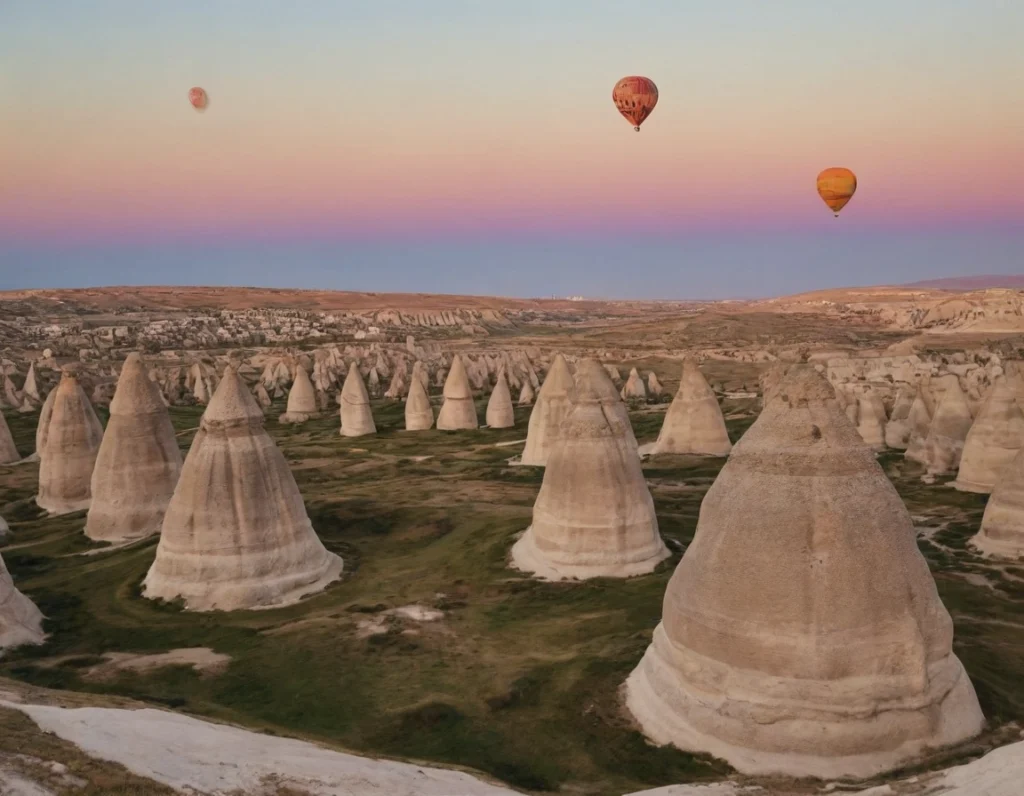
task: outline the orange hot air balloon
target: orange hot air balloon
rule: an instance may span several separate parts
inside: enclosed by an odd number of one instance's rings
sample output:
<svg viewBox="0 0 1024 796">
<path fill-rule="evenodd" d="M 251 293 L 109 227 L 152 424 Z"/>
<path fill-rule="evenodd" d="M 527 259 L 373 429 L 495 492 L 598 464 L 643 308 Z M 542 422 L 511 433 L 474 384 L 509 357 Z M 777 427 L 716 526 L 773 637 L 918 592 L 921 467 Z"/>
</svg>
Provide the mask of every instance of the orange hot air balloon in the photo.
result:
<svg viewBox="0 0 1024 796">
<path fill-rule="evenodd" d="M 627 76 L 617 82 L 613 89 L 612 98 L 619 112 L 634 125 L 634 129 L 639 132 L 640 126 L 651 113 L 658 102 L 658 90 L 654 82 L 648 78 L 640 76 Z"/>
<path fill-rule="evenodd" d="M 198 111 L 202 112 L 207 107 L 208 101 L 208 96 L 206 91 L 200 87 L 192 87 L 188 93 L 189 103 Z"/>
<path fill-rule="evenodd" d="M 857 188 L 857 178 L 849 169 L 838 167 L 824 169 L 817 177 L 817 190 L 822 199 L 838 219 L 839 213 L 852 198 Z"/>
</svg>

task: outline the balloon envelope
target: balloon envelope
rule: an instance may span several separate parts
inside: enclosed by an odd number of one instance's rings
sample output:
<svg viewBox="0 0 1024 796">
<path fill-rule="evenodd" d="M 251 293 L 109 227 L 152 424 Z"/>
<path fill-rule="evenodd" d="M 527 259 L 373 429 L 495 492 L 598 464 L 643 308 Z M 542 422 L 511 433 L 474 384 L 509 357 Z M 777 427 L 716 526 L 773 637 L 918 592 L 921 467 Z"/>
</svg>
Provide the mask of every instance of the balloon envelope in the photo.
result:
<svg viewBox="0 0 1024 796">
<path fill-rule="evenodd" d="M 817 190 L 822 199 L 838 218 L 839 211 L 850 201 L 856 190 L 857 186 L 856 176 L 848 168 L 834 167 L 823 170 L 817 177 Z"/>
<path fill-rule="evenodd" d="M 200 87 L 192 87 L 189 91 L 188 95 L 190 104 L 197 110 L 201 111 L 205 109 L 208 103 L 208 96 L 205 90 Z"/>
<path fill-rule="evenodd" d="M 623 116 L 634 125 L 634 129 L 639 131 L 640 126 L 653 110 L 658 100 L 658 90 L 655 84 L 648 78 L 640 76 L 627 76 L 618 81 L 613 89 L 612 98 L 616 107 Z"/>
</svg>

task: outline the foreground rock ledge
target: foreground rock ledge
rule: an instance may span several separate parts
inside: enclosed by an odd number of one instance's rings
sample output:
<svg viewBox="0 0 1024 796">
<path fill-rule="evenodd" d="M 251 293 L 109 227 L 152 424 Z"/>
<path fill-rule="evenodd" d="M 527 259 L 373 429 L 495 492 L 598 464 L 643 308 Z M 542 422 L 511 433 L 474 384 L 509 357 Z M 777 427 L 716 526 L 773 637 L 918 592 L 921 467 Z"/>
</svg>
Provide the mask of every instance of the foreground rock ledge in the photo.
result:
<svg viewBox="0 0 1024 796">
<path fill-rule="evenodd" d="M 185 792 L 199 794 L 264 793 L 269 784 L 279 788 L 287 786 L 317 796 L 344 796 L 376 794 L 395 796 L 512 796 L 517 792 L 489 784 L 467 773 L 399 762 L 369 759 L 324 748 L 307 742 L 275 737 L 155 709 L 132 710 L 100 707 L 66 708 L 47 705 L 32 705 L 0 700 L 0 706 L 24 712 L 44 731 L 71 742 L 92 757 L 121 764 L 131 772 Z"/>
</svg>

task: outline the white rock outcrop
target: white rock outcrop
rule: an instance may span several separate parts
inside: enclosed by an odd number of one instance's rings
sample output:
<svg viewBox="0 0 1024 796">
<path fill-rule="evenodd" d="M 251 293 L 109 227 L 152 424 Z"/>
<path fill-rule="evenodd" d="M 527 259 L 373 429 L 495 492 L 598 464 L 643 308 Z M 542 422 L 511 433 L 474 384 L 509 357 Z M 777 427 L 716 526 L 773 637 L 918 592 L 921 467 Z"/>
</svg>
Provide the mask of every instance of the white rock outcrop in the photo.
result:
<svg viewBox="0 0 1024 796">
<path fill-rule="evenodd" d="M 34 603 L 16 588 L 3 560 L 0 555 L 0 650 L 28 644 L 40 644 L 44 639 L 42 624 L 43 616 Z"/>
<path fill-rule="evenodd" d="M 75 375 L 65 370 L 60 382 L 47 399 L 46 411 L 41 413 L 37 441 L 40 462 L 39 475 L 39 492 L 35 500 L 41 508 L 53 514 L 61 514 L 87 509 L 91 500 L 91 478 L 103 433 L 103 428 Z"/>
<path fill-rule="evenodd" d="M 620 417 L 603 399 L 582 367 L 578 372 L 577 399 L 563 425 L 559 444 L 550 452 L 541 489 L 534 506 L 532 524 L 512 548 L 512 566 L 548 580 L 635 576 L 651 572 L 669 553 L 660 536 L 653 501 L 644 478 L 639 458 Z M 600 375 L 611 384 L 603 370 Z"/>
<path fill-rule="evenodd" d="M 497 381 L 488 401 L 486 409 L 486 424 L 489 428 L 496 429 L 512 428 L 515 424 L 514 409 L 512 402 L 510 390 L 505 375 L 505 370 L 500 370 L 497 376 Z"/>
<path fill-rule="evenodd" d="M 352 361 L 339 397 L 341 426 L 340 435 L 348 437 L 355 437 L 376 434 L 376 428 L 372 414 L 368 392 L 355 361 Z"/>
<path fill-rule="evenodd" d="M 930 475 L 943 475 L 958 470 L 965 440 L 973 422 L 967 401 L 955 375 L 948 383 L 930 424 L 928 435 L 924 442 L 923 461 Z"/>
<path fill-rule="evenodd" d="M 628 407 L 621 397 L 618 390 L 611 379 L 608 373 L 597 360 L 586 358 L 578 362 L 575 377 L 576 390 L 585 379 L 589 390 L 595 392 L 608 415 L 620 422 L 625 432 L 625 439 L 628 446 L 634 455 L 638 455 L 638 445 L 630 420 Z"/>
<path fill-rule="evenodd" d="M 407 431 L 428 430 L 434 425 L 434 415 L 424 383 L 422 379 L 414 375 L 410 382 L 409 389 L 405 405 L 405 426 Z"/>
<path fill-rule="evenodd" d="M 1011 560 L 1024 559 L 1024 448 L 1022 448 L 1008 465 L 1004 467 L 987 502 L 979 531 L 969 543 L 985 555 Z"/>
<path fill-rule="evenodd" d="M 356 756 L 302 740 L 272 735 L 153 708 L 132 709 L 94 706 L 73 708 L 0 700 L 0 706 L 26 714 L 42 731 L 62 739 L 91 757 L 116 762 L 135 774 L 168 786 L 160 791 L 192 796 L 264 796 L 287 793 L 308 796 L 519 796 L 520 792 L 488 783 L 468 773 L 412 763 Z M 17 789 L 3 796 L 43 796 L 54 792 L 47 787 L 25 791 Z M 142 795 L 154 792 L 144 785 L 126 792 Z M 40 765 L 48 784 L 54 780 L 48 767 Z M 71 785 L 71 793 L 81 788 Z"/>
<path fill-rule="evenodd" d="M 440 430 L 461 430 L 476 429 L 479 425 L 471 388 L 468 376 L 461 355 L 455 354 L 444 384 L 443 391 L 444 400 L 436 420 L 436 427 Z"/>
<path fill-rule="evenodd" d="M 925 444 L 931 424 L 932 414 L 925 397 L 925 391 L 919 387 L 916 393 L 907 421 L 909 429 L 904 455 L 906 459 L 923 464 L 925 460 Z"/>
<path fill-rule="evenodd" d="M 631 370 L 628 378 L 621 392 L 621 397 L 625 400 L 646 400 L 647 396 L 647 392 L 643 380 L 640 376 L 635 366 Z"/>
<path fill-rule="evenodd" d="M 885 439 L 886 417 L 884 406 L 880 398 L 871 393 L 858 396 L 857 401 L 858 408 L 857 417 L 857 430 L 862 439 L 872 450 L 883 451 L 886 447 Z"/>
<path fill-rule="evenodd" d="M 910 419 L 910 415 L 917 393 L 916 388 L 910 385 L 903 385 L 898 392 L 888 421 L 885 427 L 885 436 L 884 440 L 886 447 L 896 450 L 906 450 L 912 428 Z"/>
<path fill-rule="evenodd" d="M 296 424 L 304 422 L 316 416 L 318 409 L 315 390 L 305 369 L 301 365 L 297 365 L 294 380 L 288 394 L 286 412 L 279 417 L 279 422 Z"/>
<path fill-rule="evenodd" d="M 142 538 L 159 532 L 182 467 L 182 458 L 168 412 L 155 385 L 148 377 L 138 353 L 130 353 L 124 363 L 110 407 L 110 417 L 98 451 L 91 481 L 92 498 L 84 533 L 93 540 L 121 542 Z"/>
<path fill-rule="evenodd" d="M 29 399 L 37 405 L 42 401 L 41 397 L 33 361 L 29 366 L 22 392 L 24 397 Z"/>
<path fill-rule="evenodd" d="M 520 460 L 522 465 L 545 466 L 552 447 L 558 438 L 560 425 L 568 414 L 575 399 L 575 386 L 573 378 L 562 355 L 558 353 L 554 358 L 538 394 L 535 404 L 530 416 L 526 443 Z"/>
<path fill-rule="evenodd" d="M 666 414 L 657 440 L 651 454 L 695 454 L 715 456 L 728 456 L 732 448 L 722 412 L 716 397 L 700 370 L 695 360 L 688 358 L 684 363 L 678 389 Z"/>
<path fill-rule="evenodd" d="M 931 748 L 955 744 L 976 735 L 985 723 L 972 684 L 952 649 L 953 626 L 918 547 L 911 517 L 887 476 L 835 402 L 833 388 L 810 367 L 793 368 L 757 420 L 738 443 L 702 503 L 696 533 L 666 589 L 662 619 L 643 658 L 626 682 L 626 705 L 651 740 L 721 757 L 743 773 L 826 778 L 871 776 L 910 762 Z"/>
<path fill-rule="evenodd" d="M 998 377 L 991 389 L 965 440 L 957 478 L 952 485 L 959 490 L 986 494 L 991 493 L 1000 476 L 1024 445 L 1024 414 L 1016 401 L 1015 393 L 1010 383 L 1003 377 Z"/>
<path fill-rule="evenodd" d="M 235 370 L 229 367 L 204 413 L 165 516 L 155 559 L 143 583 L 143 595 L 151 599 L 182 600 L 189 611 L 254 609 L 288 604 L 322 589 L 341 576 L 342 559 L 324 548 L 312 527 L 294 479 L 283 456 L 263 427 L 264 415 Z"/>
<path fill-rule="evenodd" d="M 0 411 L 0 465 L 7 464 L 12 464 L 20 461 L 21 457 L 18 452 L 5 417 Z"/>
</svg>

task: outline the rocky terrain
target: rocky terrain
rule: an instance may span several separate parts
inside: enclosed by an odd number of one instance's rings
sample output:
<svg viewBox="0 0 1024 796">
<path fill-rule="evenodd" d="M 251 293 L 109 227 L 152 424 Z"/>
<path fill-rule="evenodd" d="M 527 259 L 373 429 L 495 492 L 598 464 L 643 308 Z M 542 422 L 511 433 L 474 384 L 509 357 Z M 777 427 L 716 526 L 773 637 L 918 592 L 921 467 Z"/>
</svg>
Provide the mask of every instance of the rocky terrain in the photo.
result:
<svg viewBox="0 0 1024 796">
<path fill-rule="evenodd" d="M 19 291 L 0 294 L 0 365 L 4 378 L 0 403 L 15 408 L 38 401 L 64 365 L 75 364 L 88 395 L 96 404 L 109 401 L 119 362 L 133 349 L 151 356 L 151 374 L 170 404 L 203 402 L 210 383 L 196 391 L 196 383 L 214 375 L 229 358 L 258 371 L 299 356 L 321 392 L 340 385 L 339 362 L 356 358 L 372 392 L 386 392 L 395 366 L 422 359 L 433 377 L 449 364 L 450 352 L 458 350 L 480 362 L 476 388 L 485 370 L 493 380 L 498 361 L 515 361 L 513 389 L 545 362 L 552 347 L 572 354 L 627 361 L 654 356 L 676 357 L 682 349 L 715 360 L 761 363 L 830 351 L 853 356 L 884 344 L 900 355 L 950 346 L 949 337 L 969 337 L 1005 351 L 1015 335 L 1024 334 L 1024 293 L 1005 288 L 955 293 L 931 289 L 884 287 L 827 291 L 752 302 L 611 302 L 228 288 L 121 288 Z M 34 363 L 38 387 L 24 394 L 28 367 Z"/>
<path fill-rule="evenodd" d="M 188 794 L 286 796 L 391 793 L 763 794 L 1017 794 L 1024 701 L 1024 512 L 1024 328 L 1015 289 L 941 290 L 909 286 L 836 290 L 751 302 L 621 302 L 210 288 L 120 288 L 6 293 L 0 299 L 0 553 L 0 795 Z M 776 714 L 810 755 L 777 754 L 777 734 L 760 731 Z M 803 729 L 824 713 L 841 742 L 830 746 Z M 714 692 L 719 711 L 683 694 Z"/>
</svg>

